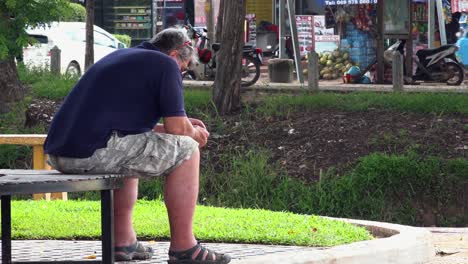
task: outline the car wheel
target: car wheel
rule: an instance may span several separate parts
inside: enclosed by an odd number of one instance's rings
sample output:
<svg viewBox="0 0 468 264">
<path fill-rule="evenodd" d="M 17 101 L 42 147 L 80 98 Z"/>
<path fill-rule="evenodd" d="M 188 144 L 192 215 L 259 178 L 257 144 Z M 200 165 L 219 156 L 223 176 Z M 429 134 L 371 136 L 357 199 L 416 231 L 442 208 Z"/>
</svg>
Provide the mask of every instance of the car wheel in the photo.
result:
<svg viewBox="0 0 468 264">
<path fill-rule="evenodd" d="M 68 66 L 66 72 L 67 75 L 80 76 L 81 76 L 81 72 L 80 69 L 79 64 L 75 62 L 71 62 Z"/>
</svg>

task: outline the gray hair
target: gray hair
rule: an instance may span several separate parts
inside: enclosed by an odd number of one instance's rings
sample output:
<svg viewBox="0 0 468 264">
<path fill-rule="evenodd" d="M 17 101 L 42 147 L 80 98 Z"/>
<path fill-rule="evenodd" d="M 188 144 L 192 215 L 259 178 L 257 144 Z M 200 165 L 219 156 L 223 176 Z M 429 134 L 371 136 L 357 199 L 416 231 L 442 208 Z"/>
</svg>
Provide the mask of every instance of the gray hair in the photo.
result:
<svg viewBox="0 0 468 264">
<path fill-rule="evenodd" d="M 191 46 L 191 40 L 188 36 L 187 32 L 184 28 L 176 27 L 172 27 L 163 30 L 155 35 L 149 42 L 152 44 L 162 52 L 168 54 L 172 51 L 177 49 L 179 54 L 180 59 L 184 61 L 189 61 L 193 64 L 197 63 L 198 59 L 194 48 Z M 190 45 L 183 45 L 189 41 L 190 41 Z"/>
</svg>

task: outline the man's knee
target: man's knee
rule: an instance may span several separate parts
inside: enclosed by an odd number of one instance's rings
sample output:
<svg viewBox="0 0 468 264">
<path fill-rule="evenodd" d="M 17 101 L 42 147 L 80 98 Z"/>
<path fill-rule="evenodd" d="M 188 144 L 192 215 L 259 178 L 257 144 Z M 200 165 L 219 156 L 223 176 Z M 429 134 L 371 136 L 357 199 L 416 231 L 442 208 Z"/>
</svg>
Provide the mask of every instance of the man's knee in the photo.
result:
<svg viewBox="0 0 468 264">
<path fill-rule="evenodd" d="M 194 149 L 194 150 L 192 154 L 188 160 L 189 161 L 193 161 L 193 162 L 195 161 L 199 163 L 200 159 L 200 152 L 198 148 Z"/>
</svg>

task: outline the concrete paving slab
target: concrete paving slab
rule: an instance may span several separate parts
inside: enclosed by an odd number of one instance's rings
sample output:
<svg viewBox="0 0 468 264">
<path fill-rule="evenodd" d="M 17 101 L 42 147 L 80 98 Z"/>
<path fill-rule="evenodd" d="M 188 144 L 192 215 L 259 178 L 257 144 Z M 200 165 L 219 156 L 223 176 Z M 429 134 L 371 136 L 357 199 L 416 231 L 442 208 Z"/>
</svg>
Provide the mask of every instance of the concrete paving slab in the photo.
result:
<svg viewBox="0 0 468 264">
<path fill-rule="evenodd" d="M 218 244 L 208 243 L 206 247 L 232 255 L 233 261 L 230 263 L 237 264 L 263 263 L 280 264 L 298 263 L 323 264 L 349 264 L 353 263 L 366 264 L 388 264 L 392 263 L 405 264 L 413 264 L 426 263 L 434 258 L 435 252 L 432 242 L 431 232 L 425 229 L 392 224 L 348 219 L 337 219 L 368 228 L 376 236 L 382 238 L 329 248 L 320 248 L 285 246 L 241 244 Z M 78 241 L 32 240 L 28 241 L 13 241 L 13 261 L 38 261 L 79 260 L 101 258 L 101 241 Z M 142 264 L 157 263 L 167 263 L 168 242 L 155 242 L 147 241 L 142 243 L 155 248 L 155 255 L 150 261 L 138 261 Z"/>
</svg>

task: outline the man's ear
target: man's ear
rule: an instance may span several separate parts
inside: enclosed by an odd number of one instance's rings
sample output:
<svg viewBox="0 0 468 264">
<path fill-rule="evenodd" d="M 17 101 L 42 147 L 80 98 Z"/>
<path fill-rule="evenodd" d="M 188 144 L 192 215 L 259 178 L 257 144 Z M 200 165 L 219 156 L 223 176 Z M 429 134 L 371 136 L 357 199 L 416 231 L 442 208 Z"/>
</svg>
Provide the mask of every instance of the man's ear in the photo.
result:
<svg viewBox="0 0 468 264">
<path fill-rule="evenodd" d="M 174 50 L 170 51 L 168 55 L 172 57 L 174 57 L 178 56 L 178 51 L 177 50 Z"/>
</svg>

